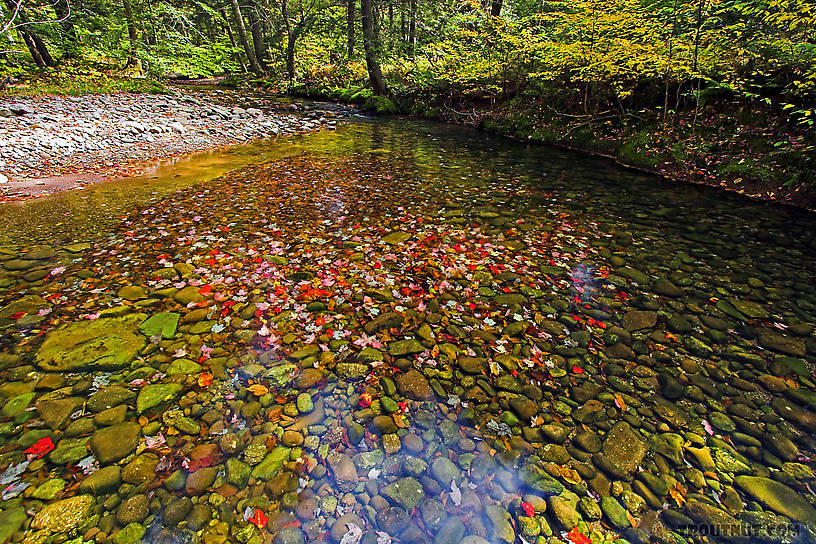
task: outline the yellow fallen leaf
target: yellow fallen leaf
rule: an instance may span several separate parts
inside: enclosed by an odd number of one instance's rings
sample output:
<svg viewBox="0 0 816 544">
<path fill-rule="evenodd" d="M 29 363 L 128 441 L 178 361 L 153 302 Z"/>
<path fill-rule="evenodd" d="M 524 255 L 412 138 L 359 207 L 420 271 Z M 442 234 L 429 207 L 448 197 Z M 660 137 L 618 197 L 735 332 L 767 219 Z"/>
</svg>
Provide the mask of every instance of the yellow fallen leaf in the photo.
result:
<svg viewBox="0 0 816 544">
<path fill-rule="evenodd" d="M 580 475 L 574 470 L 568 467 L 559 465 L 557 469 L 556 469 L 560 477 L 569 483 L 574 484 L 578 484 L 582 482 Z"/>
<path fill-rule="evenodd" d="M 407 419 L 403 414 L 402 414 L 397 413 L 392 416 L 395 423 L 399 428 L 408 428 L 409 426 Z"/>
<path fill-rule="evenodd" d="M 269 391 L 267 387 L 261 384 L 253 384 L 247 388 L 250 392 L 259 397 L 264 395 L 268 393 Z"/>
<path fill-rule="evenodd" d="M 685 497 L 686 491 L 680 482 L 677 482 L 673 487 L 669 488 L 669 492 L 670 496 L 674 499 L 678 506 L 682 506 L 686 501 Z"/>
<path fill-rule="evenodd" d="M 145 416 L 141 416 L 138 420 L 139 425 L 143 427 L 147 425 L 149 422 L 148 418 Z"/>
</svg>

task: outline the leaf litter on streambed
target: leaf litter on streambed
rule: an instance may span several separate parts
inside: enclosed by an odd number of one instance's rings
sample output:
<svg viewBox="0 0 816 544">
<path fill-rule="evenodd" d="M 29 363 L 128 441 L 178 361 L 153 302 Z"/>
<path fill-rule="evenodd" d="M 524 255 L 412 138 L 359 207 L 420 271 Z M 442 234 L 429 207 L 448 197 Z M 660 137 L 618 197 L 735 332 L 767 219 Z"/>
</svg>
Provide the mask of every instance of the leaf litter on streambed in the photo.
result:
<svg viewBox="0 0 816 544">
<path fill-rule="evenodd" d="M 103 368 L 111 373 L 70 374 L 68 390 L 44 388 L 34 407 L 85 394 L 113 396 L 90 413 L 48 422 L 60 453 L 24 466 L 22 447 L 46 429 L 31 410 L 8 414 L 23 430 L 11 430 L 3 481 L 12 495 L 56 477 L 66 484 L 34 518 L 33 525 L 50 532 L 48 507 L 74 496 L 96 495 L 97 510 L 80 511 L 73 530 L 123 544 L 181 526 L 210 542 L 259 542 L 273 534 L 278 543 L 331 539 L 342 542 L 433 541 L 437 544 L 567 540 L 577 543 L 613 540 L 623 533 L 632 542 L 669 529 L 652 515 L 669 494 L 678 508 L 686 501 L 681 479 L 713 487 L 723 474 L 742 474 L 749 463 L 734 449 L 727 423 L 720 417 L 715 432 L 706 418 L 637 392 L 624 378 L 655 380 L 643 364 L 668 365 L 668 349 L 681 348 L 686 366 L 706 364 L 702 355 L 686 352 L 675 335 L 655 333 L 638 341 L 651 346 L 652 360 L 638 364 L 616 323 L 639 291 L 639 284 L 612 277 L 601 248 L 615 246 L 600 225 L 552 203 L 549 195 L 507 180 L 486 188 L 465 183 L 449 186 L 416 177 L 398 163 L 376 158 L 369 162 L 304 156 L 239 171 L 210 183 L 183 190 L 124 218 L 120 230 L 50 277 L 42 295 L 54 306 L 33 329 L 17 331 L 15 353 L 34 354 L 44 335 L 66 323 L 116 319 L 133 313 L 172 317 L 170 329 L 141 326 L 148 337 L 133 360 Z M 137 419 L 137 441 L 100 465 L 126 486 L 117 490 L 90 468 L 83 439 L 94 454 L 108 457 L 109 446 L 96 439 L 106 427 L 126 424 Z M 707 450 L 699 480 L 681 451 Z M 656 476 L 634 478 L 649 448 Z M 798 453 L 788 472 L 806 473 L 810 459 Z M 692 514 L 703 520 L 710 505 L 698 498 Z M 811 514 L 802 503 L 794 522 Z M 607 433 L 602 450 L 595 430 Z M 633 467 L 621 467 L 628 455 L 635 460 Z"/>
</svg>

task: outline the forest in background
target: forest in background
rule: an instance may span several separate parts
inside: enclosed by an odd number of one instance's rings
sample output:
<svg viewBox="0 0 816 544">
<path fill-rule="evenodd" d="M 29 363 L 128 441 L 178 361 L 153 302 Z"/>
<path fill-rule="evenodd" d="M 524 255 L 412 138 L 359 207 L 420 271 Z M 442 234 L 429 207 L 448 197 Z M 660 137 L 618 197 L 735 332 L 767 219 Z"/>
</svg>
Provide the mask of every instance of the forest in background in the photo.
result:
<svg viewBox="0 0 816 544">
<path fill-rule="evenodd" d="M 399 111 L 443 120 L 474 124 L 523 139 L 562 144 L 612 155 L 625 163 L 698 181 L 743 184 L 742 191 L 774 190 L 780 195 L 813 185 L 816 106 L 816 2 L 805 0 L 576 0 L 564 1 L 290 0 L 3 0 L 0 4 L 0 82 L 27 82 L 29 90 L 80 92 L 115 90 L 159 90 L 167 77 L 229 76 L 225 82 L 309 96 L 358 102 L 382 113 Z"/>
</svg>

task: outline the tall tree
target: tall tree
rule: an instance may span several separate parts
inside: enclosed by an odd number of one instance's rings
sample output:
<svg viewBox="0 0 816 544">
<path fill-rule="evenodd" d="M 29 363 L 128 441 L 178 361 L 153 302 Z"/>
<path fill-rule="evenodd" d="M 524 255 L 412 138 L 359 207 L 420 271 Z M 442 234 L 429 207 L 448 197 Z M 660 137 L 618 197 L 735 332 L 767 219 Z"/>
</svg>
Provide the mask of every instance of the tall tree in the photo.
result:
<svg viewBox="0 0 816 544">
<path fill-rule="evenodd" d="M 416 33 L 417 11 L 417 0 L 410 0 L 410 10 L 409 33 L 408 39 L 409 43 L 409 51 L 411 56 L 413 57 L 415 53 L 416 49 Z"/>
<path fill-rule="evenodd" d="M 492 2 L 491 11 L 491 15 L 495 17 L 499 17 L 501 14 L 503 4 L 503 0 L 493 0 Z"/>
<path fill-rule="evenodd" d="M 373 90 L 376 95 L 385 95 L 387 91 L 380 64 L 380 58 L 381 46 L 375 32 L 374 25 L 372 3 L 373 0 L 361 0 L 361 20 L 363 35 L 363 42 L 368 73 L 370 82 Z"/>
<path fill-rule="evenodd" d="M 265 63 L 266 51 L 263 35 L 263 27 L 262 20 L 258 17 L 257 12 L 258 7 L 250 6 L 248 13 L 249 20 L 254 52 L 260 66 L 266 71 L 267 68 Z"/>
<path fill-rule="evenodd" d="M 255 75 L 260 76 L 264 75 L 264 71 L 255 55 L 253 46 L 250 44 L 241 10 L 237 0 L 230 1 L 234 21 L 237 28 L 239 37 L 249 62 L 250 68 Z"/>
<path fill-rule="evenodd" d="M 347 54 L 348 60 L 352 60 L 354 56 L 355 34 L 355 18 L 356 20 L 355 12 L 356 0 L 347 0 Z"/>
<path fill-rule="evenodd" d="M 17 29 L 33 58 L 35 62 L 40 68 L 57 66 L 49 52 L 45 43 L 33 28 L 32 23 L 25 8 L 22 4 L 22 0 L 6 0 L 6 3 L 12 14 L 15 14 L 21 24 L 15 25 Z"/>
<path fill-rule="evenodd" d="M 234 37 L 233 32 L 229 23 L 229 19 L 226 14 L 223 8 L 221 8 L 220 13 L 222 17 L 222 23 L 225 29 L 230 42 L 232 46 L 233 50 L 235 50 L 234 56 L 235 60 L 240 67 L 242 72 L 247 73 L 247 68 L 243 60 L 238 52 L 238 46 Z"/>
<path fill-rule="evenodd" d="M 138 44 L 138 31 L 132 8 L 131 0 L 123 0 L 123 7 L 130 45 L 130 50 L 127 62 L 128 66 L 135 65 L 137 57 L 136 55 Z"/>
<path fill-rule="evenodd" d="M 55 13 L 62 29 L 63 47 L 63 58 L 76 58 L 79 41 L 74 23 L 76 16 L 71 8 L 71 0 L 58 0 L 54 5 Z"/>
<path fill-rule="evenodd" d="M 293 3 L 288 0 L 280 0 L 279 6 L 284 24 L 284 28 L 287 38 L 285 53 L 285 59 L 288 78 L 291 86 L 295 79 L 295 56 L 298 39 L 308 31 L 314 23 L 320 10 L 318 8 L 318 0 L 295 0 Z"/>
</svg>

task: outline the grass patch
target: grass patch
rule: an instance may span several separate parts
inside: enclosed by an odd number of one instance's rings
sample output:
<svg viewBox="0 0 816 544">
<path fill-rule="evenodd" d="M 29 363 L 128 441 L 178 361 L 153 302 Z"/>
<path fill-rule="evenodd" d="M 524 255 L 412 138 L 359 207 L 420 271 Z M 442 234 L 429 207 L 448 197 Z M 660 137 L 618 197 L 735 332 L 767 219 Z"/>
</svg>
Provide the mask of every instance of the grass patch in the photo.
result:
<svg viewBox="0 0 816 544">
<path fill-rule="evenodd" d="M 110 67 L 88 65 L 80 67 L 67 64 L 53 69 L 43 70 L 34 70 L 19 76 L 4 90 L 0 91 L 0 96 L 19 96 L 62 95 L 76 96 L 92 94 L 104 94 L 125 92 L 159 94 L 167 92 L 165 85 L 157 79 L 135 76 Z"/>
</svg>

